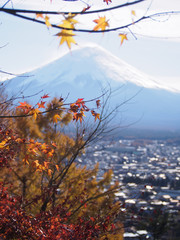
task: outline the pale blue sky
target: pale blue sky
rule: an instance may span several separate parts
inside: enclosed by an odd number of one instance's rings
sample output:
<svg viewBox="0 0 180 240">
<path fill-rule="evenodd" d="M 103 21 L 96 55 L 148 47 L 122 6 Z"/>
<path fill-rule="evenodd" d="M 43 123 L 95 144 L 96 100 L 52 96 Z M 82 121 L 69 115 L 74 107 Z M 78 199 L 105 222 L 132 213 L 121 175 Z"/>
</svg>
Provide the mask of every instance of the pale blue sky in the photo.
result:
<svg viewBox="0 0 180 240">
<path fill-rule="evenodd" d="M 129 32 L 128 37 L 130 39 L 120 46 L 120 38 L 118 37 L 118 33 L 98 34 L 78 34 L 75 38 L 79 46 L 73 46 L 72 50 L 91 43 L 92 42 L 100 45 L 113 53 L 130 64 L 136 67 L 142 71 L 152 76 L 156 76 L 163 81 L 171 82 L 171 84 L 177 84 L 177 86 L 180 90 L 180 16 L 168 18 L 164 18 L 162 23 L 152 21 L 144 22 L 143 24 L 136 26 L 132 31 L 137 34 L 137 41 Z M 0 29 L 1 35 L 0 42 L 0 46 L 7 44 L 7 46 L 0 49 L 0 69 L 6 71 L 12 72 L 17 74 L 31 70 L 43 65 L 59 57 L 69 51 L 66 45 L 60 46 L 59 48 L 59 40 L 54 36 L 57 32 L 57 30 L 49 30 L 44 26 L 13 17 L 3 13 L 0 13 Z M 167 1 L 161 0 L 153 0 L 149 13 L 171 10 L 180 10 L 180 0 L 171 0 Z M 137 15 L 144 13 L 151 1 L 147 0 L 144 5 L 134 7 Z M 26 0 L 15 0 L 14 3 L 14 7 L 31 7 Z M 116 18 L 116 14 L 109 16 L 112 20 L 112 25 Z M 141 37 L 138 34 L 144 34 L 152 37 Z M 63 10 L 67 7 L 75 6 L 71 3 L 69 6 L 65 5 Z M 118 0 L 112 0 L 114 4 L 118 2 Z M 93 1 L 88 0 L 87 3 L 92 3 Z M 104 8 L 107 6 L 102 3 Z M 58 2 L 54 0 L 55 5 Z M 45 10 L 45 7 L 39 8 Z M 34 1 L 31 0 L 31 5 Z M 125 10 L 130 12 L 130 9 Z M 33 8 L 38 7 L 34 5 Z M 84 26 L 86 23 L 86 19 L 84 23 Z M 154 38 L 156 36 L 161 38 Z M 37 0 L 35 2 L 37 4 Z"/>
</svg>

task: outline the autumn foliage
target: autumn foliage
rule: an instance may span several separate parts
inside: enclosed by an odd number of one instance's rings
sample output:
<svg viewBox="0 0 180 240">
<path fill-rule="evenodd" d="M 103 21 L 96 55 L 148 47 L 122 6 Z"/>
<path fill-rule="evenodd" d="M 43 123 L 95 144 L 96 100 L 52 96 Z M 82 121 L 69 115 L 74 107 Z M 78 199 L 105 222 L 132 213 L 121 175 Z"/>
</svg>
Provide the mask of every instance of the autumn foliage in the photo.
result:
<svg viewBox="0 0 180 240">
<path fill-rule="evenodd" d="M 115 201 L 115 194 L 119 188 L 119 183 L 111 183 L 112 177 L 112 171 L 110 170 L 100 179 L 97 178 L 98 170 L 98 165 L 89 168 L 78 166 L 76 160 L 84 152 L 87 145 L 91 142 L 92 138 L 97 131 L 102 117 L 100 113 L 101 104 L 99 99 L 93 100 L 95 107 L 88 107 L 88 102 L 81 98 L 72 103 L 65 103 L 63 98 L 55 98 L 49 101 L 49 95 L 45 94 L 36 104 L 32 105 L 25 101 L 19 101 L 16 107 L 6 107 L 6 110 L 1 112 L 1 119 L 7 119 L 6 123 L 1 122 L 0 131 L 0 239 L 83 239 L 122 239 L 123 227 L 119 220 L 120 212 L 120 203 Z M 85 125 L 85 119 L 89 114 L 93 120 L 93 124 L 97 127 L 91 132 L 87 132 Z M 76 127 L 76 131 L 70 131 L 68 135 L 64 130 L 72 124 Z M 2 106 L 9 105 L 8 99 L 5 100 L 1 97 Z"/>
</svg>

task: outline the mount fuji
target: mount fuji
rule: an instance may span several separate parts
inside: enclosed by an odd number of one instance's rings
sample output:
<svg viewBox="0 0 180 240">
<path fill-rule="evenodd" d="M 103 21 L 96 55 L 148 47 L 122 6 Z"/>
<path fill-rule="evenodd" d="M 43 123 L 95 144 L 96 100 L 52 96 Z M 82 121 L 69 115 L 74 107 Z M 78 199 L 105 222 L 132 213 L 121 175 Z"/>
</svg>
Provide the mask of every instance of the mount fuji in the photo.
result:
<svg viewBox="0 0 180 240">
<path fill-rule="evenodd" d="M 102 95 L 101 89 L 110 86 L 112 90 L 115 89 L 119 89 L 111 99 L 111 105 L 115 106 L 128 99 L 132 99 L 123 106 L 121 114 L 127 123 L 136 122 L 135 127 L 168 129 L 173 130 L 180 129 L 180 91 L 161 84 L 153 78 L 141 72 L 104 49 L 98 46 L 83 47 L 79 50 L 75 50 L 44 66 L 35 70 L 21 75 L 10 80 L 7 84 L 7 88 L 9 93 L 14 95 L 22 92 L 25 96 L 34 94 L 40 91 L 43 91 L 43 93 L 47 93 L 51 96 L 64 97 L 68 96 L 68 100 L 72 101 L 78 98 L 84 98 L 86 100 Z"/>
</svg>

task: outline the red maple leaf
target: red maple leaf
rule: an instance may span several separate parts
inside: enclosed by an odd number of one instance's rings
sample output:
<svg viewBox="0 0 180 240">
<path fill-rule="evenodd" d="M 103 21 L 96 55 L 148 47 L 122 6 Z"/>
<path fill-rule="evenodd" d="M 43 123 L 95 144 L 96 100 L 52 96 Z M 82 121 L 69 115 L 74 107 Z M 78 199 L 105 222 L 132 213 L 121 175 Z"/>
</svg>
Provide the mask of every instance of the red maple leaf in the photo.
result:
<svg viewBox="0 0 180 240">
<path fill-rule="evenodd" d="M 104 3 L 105 1 L 108 5 L 110 1 L 111 2 L 113 1 L 109 0 L 104 0 Z"/>
<path fill-rule="evenodd" d="M 50 97 L 48 94 L 46 94 L 40 98 L 42 98 L 42 99 Z"/>
</svg>

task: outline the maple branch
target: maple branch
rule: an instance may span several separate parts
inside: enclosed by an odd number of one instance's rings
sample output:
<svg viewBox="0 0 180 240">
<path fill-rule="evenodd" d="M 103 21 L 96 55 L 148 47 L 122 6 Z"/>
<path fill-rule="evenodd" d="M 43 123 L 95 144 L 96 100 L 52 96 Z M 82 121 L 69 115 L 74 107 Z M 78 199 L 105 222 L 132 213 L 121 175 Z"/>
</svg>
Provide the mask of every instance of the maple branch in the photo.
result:
<svg viewBox="0 0 180 240">
<path fill-rule="evenodd" d="M 65 15 L 69 14 L 69 12 L 57 11 L 44 11 L 34 10 L 16 9 L 2 8 L 4 7 L 0 8 L 0 11 L 15 15 L 17 14 L 15 13 L 23 13 L 38 14 L 42 14 L 59 15 Z M 132 5 L 134 5 L 142 2 L 146 0 L 135 0 L 137 1 L 130 2 L 123 4 L 119 5 L 109 8 L 95 10 L 89 11 L 80 11 L 71 12 L 71 14 L 80 15 L 92 14 L 97 13 L 110 11 L 121 8 L 126 7 Z"/>
<path fill-rule="evenodd" d="M 26 96 L 14 97 L 14 98 L 12 97 L 9 99 L 3 102 L 0 102 L 0 105 L 2 105 L 9 102 L 19 99 L 23 99 L 30 98 L 34 96 L 37 96 L 40 92 L 41 94 L 42 90 L 34 94 Z M 33 113 L 28 113 L 30 114 L 26 113 L 28 114 L 14 115 L 0 115 L 0 119 L 4 119 L 19 118 L 17 117 L 21 118 L 34 116 L 33 115 Z M 38 113 L 38 115 L 43 114 L 50 112 L 61 110 L 60 108 L 59 110 L 59 105 L 54 105 L 52 109 L 46 110 Z M 108 90 L 107 91 L 103 93 L 99 96 L 88 100 L 84 101 L 84 103 L 94 102 L 94 101 L 99 99 L 100 98 L 101 98 L 107 94 Z M 75 102 L 71 102 L 69 103 L 65 103 L 61 105 L 61 107 L 68 106 L 69 106 Z M 69 108 L 65 108 L 65 110 L 69 110 Z"/>
<path fill-rule="evenodd" d="M 5 47 L 10 43 L 7 43 L 1 46 L 0 45 L 0 49 Z"/>
<path fill-rule="evenodd" d="M 180 14 L 180 11 L 168 11 L 166 12 L 162 12 L 149 15 L 145 16 L 144 16 L 140 18 L 135 21 L 129 23 L 125 25 L 116 27 L 103 30 L 99 30 L 97 31 L 88 29 L 84 29 L 68 28 L 56 25 L 57 24 L 51 24 L 51 27 L 58 29 L 69 30 L 71 30 L 75 32 L 93 33 L 101 33 L 117 31 L 118 30 L 128 28 L 131 26 L 136 24 L 144 20 L 150 19 L 153 20 L 152 18 L 155 17 L 160 17 L 164 15 L 173 15 Z M 20 18 L 34 22 L 45 25 L 47 24 L 43 21 L 29 17 L 22 15 L 18 14 L 15 12 L 8 12 L 7 10 L 7 13 Z M 0 11 L 2 10 L 4 9 L 0 9 Z"/>
<path fill-rule="evenodd" d="M 3 8 L 12 0 L 7 0 L 2 7 Z"/>
<path fill-rule="evenodd" d="M 1 70 L 0 69 L 0 73 L 1 73 L 13 76 L 18 77 L 16 76 L 21 77 L 30 77 L 33 75 L 26 75 L 28 76 L 20 74 L 16 74 L 9 72 Z M 0 48 L 4 47 L 8 44 L 5 45 L 1 47 Z"/>
<path fill-rule="evenodd" d="M 118 186 L 116 187 L 115 187 L 112 189 L 106 191 L 95 196 L 90 197 L 80 204 L 79 207 L 74 210 L 70 216 L 70 218 L 77 212 L 87 203 L 93 200 L 100 198 L 104 196 L 106 196 L 113 193 L 116 193 L 118 188 L 120 187 Z"/>
</svg>

